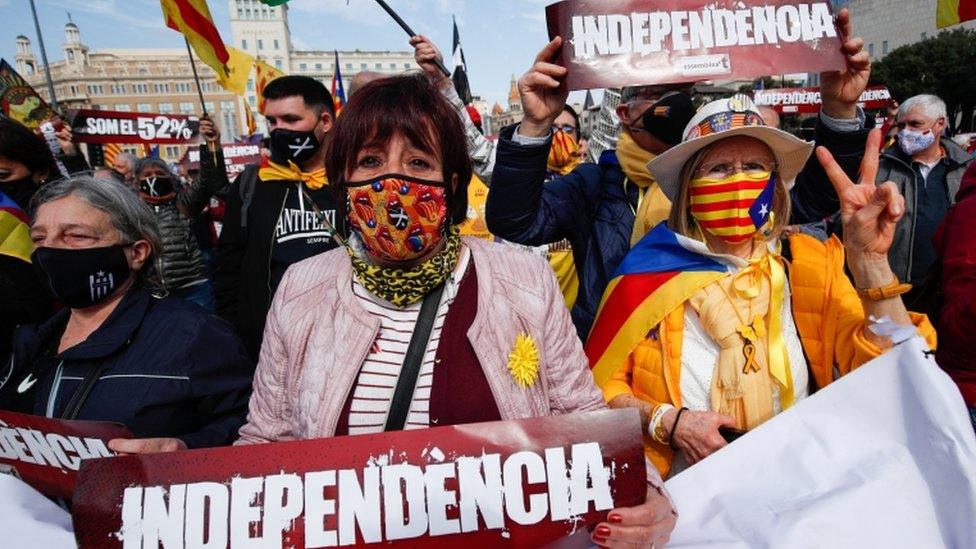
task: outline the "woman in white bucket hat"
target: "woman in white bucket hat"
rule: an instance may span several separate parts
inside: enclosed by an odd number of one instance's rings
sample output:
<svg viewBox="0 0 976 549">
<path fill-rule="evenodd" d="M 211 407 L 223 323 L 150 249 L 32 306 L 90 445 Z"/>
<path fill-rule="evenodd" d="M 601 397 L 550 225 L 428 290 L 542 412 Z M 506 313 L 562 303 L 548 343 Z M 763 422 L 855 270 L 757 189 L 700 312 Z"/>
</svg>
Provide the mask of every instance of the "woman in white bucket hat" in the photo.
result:
<svg viewBox="0 0 976 549">
<path fill-rule="evenodd" d="M 843 375 L 891 347 L 890 332 L 873 327 L 872 317 L 890 325 L 913 326 L 934 345 L 935 332 L 924 316 L 907 312 L 899 296 L 907 288 L 892 274 L 886 258 L 895 225 L 904 212 L 904 200 L 892 183 L 874 187 L 880 138 L 876 130 L 870 135 L 861 168 L 861 180 L 871 185 L 853 185 L 825 148 L 816 153 L 840 196 L 845 243 L 834 237 L 824 243 L 801 233 L 786 240 L 790 261 L 784 260 L 780 237 L 790 212 L 789 189 L 813 150 L 813 145 L 765 124 L 757 108 L 746 95 L 706 103 L 686 126 L 682 142 L 653 160 L 647 166 L 673 205 L 668 222 L 658 225 L 627 256 L 606 294 L 586 347 L 596 379 L 611 407 L 639 407 L 647 424 L 646 453 L 664 475 L 673 474 L 715 452 L 744 431 L 752 429 L 834 379 L 836 369 Z M 845 254 L 854 284 L 845 274 Z M 634 282 L 655 280 L 652 273 L 665 283 Z M 626 304 L 640 304 L 626 311 Z"/>
</svg>

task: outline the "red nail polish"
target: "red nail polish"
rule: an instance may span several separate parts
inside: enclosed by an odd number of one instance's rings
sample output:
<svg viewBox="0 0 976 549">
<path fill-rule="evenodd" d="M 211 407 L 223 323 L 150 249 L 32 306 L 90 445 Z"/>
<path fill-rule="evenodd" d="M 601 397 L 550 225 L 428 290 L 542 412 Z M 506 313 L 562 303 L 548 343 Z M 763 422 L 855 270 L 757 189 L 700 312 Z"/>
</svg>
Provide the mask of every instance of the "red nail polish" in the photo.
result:
<svg viewBox="0 0 976 549">
<path fill-rule="evenodd" d="M 595 536 L 605 538 L 611 534 L 611 529 L 607 526 L 599 526 L 595 531 Z"/>
<path fill-rule="evenodd" d="M 616 513 L 611 513 L 608 517 L 608 522 L 616 524 L 622 522 L 623 518 L 622 516 Z"/>
</svg>

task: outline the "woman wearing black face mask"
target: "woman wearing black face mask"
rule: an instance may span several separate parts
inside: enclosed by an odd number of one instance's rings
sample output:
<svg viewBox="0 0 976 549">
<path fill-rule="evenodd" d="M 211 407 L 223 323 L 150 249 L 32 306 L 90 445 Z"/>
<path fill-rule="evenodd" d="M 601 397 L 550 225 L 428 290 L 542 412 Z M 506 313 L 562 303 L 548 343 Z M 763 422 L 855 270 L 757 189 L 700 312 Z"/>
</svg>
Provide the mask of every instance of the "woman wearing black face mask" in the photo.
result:
<svg viewBox="0 0 976 549">
<path fill-rule="evenodd" d="M 122 422 L 141 440 L 112 440 L 109 447 L 120 452 L 137 453 L 223 445 L 232 441 L 243 418 L 250 387 L 250 366 L 244 349 L 228 325 L 182 300 L 152 295 L 153 267 L 160 245 L 159 229 L 149 209 L 123 185 L 110 181 L 81 177 L 57 182 L 42 189 L 35 198 L 36 210 L 29 233 L 36 247 L 31 259 L 52 294 L 67 307 L 42 325 L 20 327 L 15 334 L 12 358 L 0 371 L 0 408 L 21 412 L 59 418 Z"/>
<path fill-rule="evenodd" d="M 20 124 L 4 119 L 0 124 L 0 309 L 3 313 L 0 317 L 0 359 L 5 362 L 10 352 L 10 340 L 16 325 L 43 321 L 52 311 L 52 301 L 30 264 L 32 248 L 28 234 L 28 222 L 31 197 L 49 177 L 59 175 L 54 159 L 44 140 Z"/>
<path fill-rule="evenodd" d="M 143 158 L 136 165 L 134 170 L 140 198 L 150 206 L 159 225 L 162 239 L 162 252 L 160 257 L 159 274 L 163 287 L 173 295 L 195 303 L 212 312 L 214 308 L 212 285 L 208 278 L 204 261 L 199 245 L 191 226 L 191 218 L 199 214 L 213 193 L 197 184 L 184 187 L 164 162 L 154 158 Z"/>
</svg>

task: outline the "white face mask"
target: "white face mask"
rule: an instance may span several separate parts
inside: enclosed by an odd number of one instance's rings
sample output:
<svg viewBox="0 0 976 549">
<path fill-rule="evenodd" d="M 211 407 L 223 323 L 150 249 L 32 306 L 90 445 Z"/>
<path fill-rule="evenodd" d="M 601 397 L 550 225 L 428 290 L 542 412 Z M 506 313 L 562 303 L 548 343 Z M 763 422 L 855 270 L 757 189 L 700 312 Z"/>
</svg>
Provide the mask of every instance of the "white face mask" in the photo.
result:
<svg viewBox="0 0 976 549">
<path fill-rule="evenodd" d="M 915 154 L 930 147 L 935 141 L 936 136 L 932 130 L 927 130 L 924 132 L 919 132 L 906 128 L 902 128 L 898 133 L 898 142 L 904 152 L 910 156 Z"/>
</svg>

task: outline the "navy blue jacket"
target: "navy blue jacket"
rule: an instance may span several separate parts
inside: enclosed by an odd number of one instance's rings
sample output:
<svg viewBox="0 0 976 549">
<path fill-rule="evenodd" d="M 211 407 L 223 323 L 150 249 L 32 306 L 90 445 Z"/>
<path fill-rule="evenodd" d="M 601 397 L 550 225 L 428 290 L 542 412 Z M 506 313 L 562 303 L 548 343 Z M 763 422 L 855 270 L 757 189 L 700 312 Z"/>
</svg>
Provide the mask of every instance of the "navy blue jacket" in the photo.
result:
<svg viewBox="0 0 976 549">
<path fill-rule="evenodd" d="M 75 419 L 117 422 L 126 425 L 137 438 L 174 437 L 182 439 L 190 449 L 231 444 L 245 419 L 250 391 L 253 366 L 242 344 L 228 324 L 191 303 L 171 297 L 156 298 L 145 288 L 136 288 L 128 293 L 101 326 L 84 341 L 55 356 L 54 361 L 36 361 L 62 332 L 71 311 L 64 309 L 42 325 L 20 327 L 14 334 L 12 359 L 0 373 L 0 407 L 7 408 L 20 387 L 29 387 L 30 379 L 36 379 L 32 409 L 17 409 L 13 411 L 62 418 L 66 406 L 87 372 L 95 368 L 104 368 Z M 45 371 L 37 371 L 39 364 L 51 364 Z"/>
<path fill-rule="evenodd" d="M 550 143 L 535 146 L 519 145 L 512 140 L 515 125 L 502 130 L 499 137 L 491 188 L 487 199 L 486 216 L 489 230 L 501 238 L 525 245 L 538 246 L 566 239 L 571 243 L 580 281 L 578 297 L 570 313 L 581 340 L 586 339 L 605 289 L 623 258 L 629 250 L 638 197 L 638 186 L 626 180 L 614 151 L 604 152 L 598 164 L 582 164 L 570 173 L 545 183 Z"/>
</svg>

